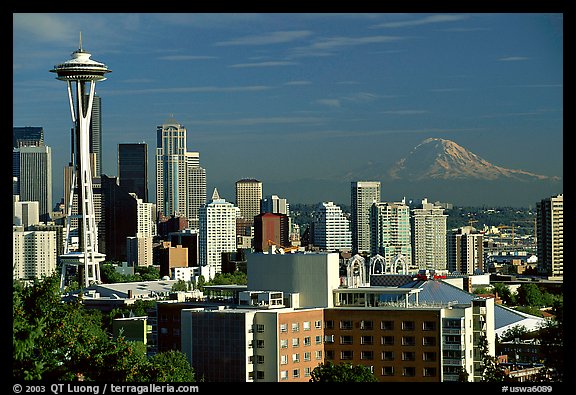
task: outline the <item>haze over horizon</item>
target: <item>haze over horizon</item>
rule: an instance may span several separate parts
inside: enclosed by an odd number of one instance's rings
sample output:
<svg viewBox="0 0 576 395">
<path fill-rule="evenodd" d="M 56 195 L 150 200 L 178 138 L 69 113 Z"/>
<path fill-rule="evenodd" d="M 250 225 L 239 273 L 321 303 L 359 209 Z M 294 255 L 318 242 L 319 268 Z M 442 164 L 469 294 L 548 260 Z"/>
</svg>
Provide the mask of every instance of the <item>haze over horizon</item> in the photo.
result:
<svg viewBox="0 0 576 395">
<path fill-rule="evenodd" d="M 102 99 L 103 174 L 117 176 L 117 144 L 143 142 L 148 144 L 150 201 L 155 201 L 155 168 L 156 128 L 172 116 L 187 129 L 187 149 L 200 152 L 200 162 L 207 172 L 207 198 L 216 186 L 222 198 L 234 202 L 234 181 L 243 178 L 261 179 L 265 195 L 276 194 L 295 204 L 328 200 L 349 205 L 349 186 L 343 175 L 376 163 L 387 169 L 425 139 L 431 137 L 451 140 L 496 166 L 563 178 L 563 15 L 558 13 L 481 13 L 255 14 L 117 13 L 50 14 L 13 13 L 13 126 L 43 126 L 47 145 L 52 147 L 54 204 L 63 196 L 63 167 L 68 163 L 71 120 L 65 84 L 48 71 L 78 48 L 81 31 L 84 49 L 112 70 L 106 81 L 97 83 L 96 92 Z M 397 200 L 407 195 L 427 196 L 431 201 L 444 200 L 449 191 L 433 190 L 424 182 L 417 191 L 413 185 L 390 184 L 382 193 L 382 199 Z M 526 184 L 515 193 L 508 194 L 502 204 L 525 203 L 520 194 L 528 194 L 529 203 L 547 197 Z M 464 205 L 465 196 L 458 196 L 454 203 Z"/>
</svg>

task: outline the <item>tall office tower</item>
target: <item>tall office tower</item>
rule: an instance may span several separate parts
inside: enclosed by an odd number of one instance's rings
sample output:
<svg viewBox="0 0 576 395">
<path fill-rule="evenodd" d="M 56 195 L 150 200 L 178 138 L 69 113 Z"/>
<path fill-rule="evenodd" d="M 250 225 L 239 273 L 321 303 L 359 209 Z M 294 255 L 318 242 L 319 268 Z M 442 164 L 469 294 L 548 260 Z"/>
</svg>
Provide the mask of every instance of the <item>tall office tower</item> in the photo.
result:
<svg viewBox="0 0 576 395">
<path fill-rule="evenodd" d="M 443 208 L 427 201 L 427 199 L 423 199 L 420 207 L 413 209 L 411 218 L 412 224 L 412 248 L 414 256 L 414 266 L 420 269 L 433 269 L 446 270 L 447 266 L 446 241 L 446 226 L 447 216 L 444 212 Z"/>
<path fill-rule="evenodd" d="M 13 127 L 13 148 L 17 148 L 21 146 L 41 146 L 45 145 L 44 140 L 44 131 L 42 127 L 29 127 Z"/>
<path fill-rule="evenodd" d="M 134 193 L 144 202 L 148 202 L 148 145 L 143 142 L 141 143 L 122 143 L 118 144 L 118 173 L 120 186 L 124 188 L 130 193 Z"/>
<path fill-rule="evenodd" d="M 102 63 L 90 59 L 91 54 L 82 50 L 81 35 L 79 49 L 72 53 L 72 59 L 57 65 L 50 71 L 57 74 L 56 78 L 67 83 L 70 108 L 75 132 L 75 146 L 73 162 L 74 174 L 71 191 L 77 186 L 81 224 L 80 229 L 80 251 L 70 251 L 68 239 L 71 217 L 70 212 L 72 199 L 68 197 L 68 210 L 65 247 L 64 254 L 60 257 L 62 264 L 62 279 L 61 286 L 64 286 L 66 270 L 70 265 L 77 268 L 81 278 L 79 282 L 87 287 L 92 283 L 100 283 L 100 271 L 99 264 L 104 260 L 105 256 L 98 252 L 98 233 L 95 220 L 94 207 L 92 196 L 92 172 L 90 166 L 90 129 L 96 81 L 106 80 L 105 74 L 111 71 Z M 71 198 L 75 193 L 70 193 Z"/>
<path fill-rule="evenodd" d="M 15 230 L 13 233 L 13 279 L 18 280 L 27 280 L 40 279 L 54 274 L 57 267 L 57 235 L 56 231 L 49 230 L 43 231 L 30 230 L 24 231 Z"/>
<path fill-rule="evenodd" d="M 92 177 L 99 177 L 102 171 L 102 128 L 101 105 L 101 99 L 98 95 L 94 94 L 92 109 L 92 115 L 90 125 L 90 144 L 89 149 L 91 160 L 93 164 L 92 173 Z"/>
<path fill-rule="evenodd" d="M 188 210 L 187 217 L 190 229 L 199 229 L 199 221 L 198 217 L 199 213 L 199 208 L 206 203 L 206 171 L 200 165 L 198 152 L 186 152 L 187 166 L 187 184 L 188 188 L 187 193 L 187 197 L 188 201 L 187 206 Z"/>
<path fill-rule="evenodd" d="M 357 181 L 351 183 L 351 209 L 352 251 L 354 254 L 359 253 L 366 253 L 370 251 L 370 209 L 372 204 L 380 202 L 381 184 L 377 181 Z"/>
<path fill-rule="evenodd" d="M 410 207 L 403 202 L 386 202 L 374 203 L 371 207 L 370 219 L 371 229 L 371 255 L 380 254 L 388 264 L 394 264 L 401 257 L 409 268 L 412 263 L 411 228 L 410 227 Z"/>
<path fill-rule="evenodd" d="M 39 201 L 40 220 L 44 222 L 50 221 L 53 206 L 52 197 L 52 166 L 51 147 L 43 145 L 39 146 L 22 146 L 13 149 L 13 177 L 16 177 L 18 181 L 18 192 L 21 201 Z"/>
<path fill-rule="evenodd" d="M 559 194 L 542 200 L 537 203 L 537 237 L 538 265 L 540 273 L 550 276 L 563 276 L 563 194 Z"/>
<path fill-rule="evenodd" d="M 448 271 L 471 275 L 485 272 L 484 267 L 483 238 L 483 234 L 479 232 L 471 226 L 466 226 L 450 231 L 447 238 Z"/>
<path fill-rule="evenodd" d="M 174 216 L 179 217 L 186 217 L 188 213 L 187 208 L 186 144 L 186 129 L 173 119 L 169 119 L 163 124 L 157 127 L 156 172 L 156 202 L 159 213 L 166 217 Z"/>
<path fill-rule="evenodd" d="M 289 209 L 289 205 L 285 198 L 280 198 L 276 195 L 269 195 L 261 199 L 260 212 L 263 213 L 284 214 L 290 216 Z"/>
<path fill-rule="evenodd" d="M 313 244 L 323 250 L 328 251 L 349 251 L 352 246 L 352 236 L 350 228 L 350 222 L 345 216 L 340 207 L 331 202 L 322 202 L 317 207 L 314 215 L 313 224 Z"/>
<path fill-rule="evenodd" d="M 245 178 L 237 181 L 235 185 L 236 189 L 236 205 L 240 210 L 241 217 L 253 222 L 255 216 L 260 214 L 260 204 L 262 197 L 262 182 L 256 179 Z"/>
<path fill-rule="evenodd" d="M 216 189 L 214 189 L 211 201 L 199 208 L 199 266 L 206 267 L 209 274 L 207 280 L 211 279 L 213 275 L 222 271 L 222 254 L 229 252 L 236 252 L 236 219 L 239 215 L 239 209 L 231 203 L 221 199 Z"/>
</svg>

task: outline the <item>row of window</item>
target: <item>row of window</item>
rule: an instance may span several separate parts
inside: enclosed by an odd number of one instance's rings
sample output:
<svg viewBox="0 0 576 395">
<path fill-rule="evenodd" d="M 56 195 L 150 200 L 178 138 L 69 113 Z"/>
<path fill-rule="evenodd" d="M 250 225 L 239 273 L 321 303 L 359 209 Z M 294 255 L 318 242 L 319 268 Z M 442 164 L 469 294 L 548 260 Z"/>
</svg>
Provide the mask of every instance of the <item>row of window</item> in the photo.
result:
<svg viewBox="0 0 576 395">
<path fill-rule="evenodd" d="M 374 322 L 371 320 L 362 320 L 357 323 L 357 327 L 362 330 L 374 330 Z M 406 320 L 401 322 L 401 330 L 410 331 L 416 330 L 416 321 Z M 339 320 L 339 329 L 344 330 L 350 330 L 354 329 L 354 320 Z M 380 322 L 380 330 L 395 330 L 395 321 L 391 320 L 385 320 Z M 431 331 L 436 330 L 437 326 L 435 321 L 424 321 L 422 324 L 422 331 Z M 325 329 L 335 329 L 334 320 L 327 320 L 325 324 Z"/>
<path fill-rule="evenodd" d="M 416 336 L 400 336 L 400 344 L 404 346 L 416 346 Z M 396 340 L 394 336 L 380 336 L 380 345 L 385 345 L 390 346 L 395 345 Z M 374 340 L 374 336 L 369 335 L 360 336 L 360 345 L 372 345 L 376 344 Z M 436 346 L 436 337 L 432 336 L 424 336 L 422 339 L 422 346 Z M 344 345 L 349 345 L 354 344 L 354 336 L 348 335 L 342 335 L 340 338 L 339 344 Z M 325 335 L 325 343 L 335 343 L 334 335 Z M 460 338 L 458 336 L 458 341 Z"/>
<path fill-rule="evenodd" d="M 298 353 L 293 353 L 291 359 L 292 363 L 296 363 L 300 362 L 300 354 Z M 280 358 L 280 364 L 283 365 L 288 364 L 288 355 L 281 355 Z M 322 360 L 322 350 L 318 350 L 314 352 L 314 356 L 315 360 Z M 306 352 L 304 353 L 303 362 L 307 362 L 311 361 L 311 352 Z"/>
<path fill-rule="evenodd" d="M 300 328 L 300 322 L 291 323 L 291 332 L 299 332 Z M 303 321 L 302 324 L 303 330 L 306 331 L 311 330 L 311 321 Z M 288 333 L 288 323 L 280 323 L 280 333 Z M 322 321 L 317 319 L 314 323 L 314 329 L 322 329 Z M 260 324 L 257 324 L 256 327 L 257 332 L 261 333 L 264 332 L 264 325 Z"/>
<path fill-rule="evenodd" d="M 415 367 L 403 367 L 400 374 L 404 377 L 415 377 L 417 370 Z M 422 371 L 422 377 L 437 377 L 437 369 L 432 367 L 425 367 Z M 396 374 L 395 370 L 393 366 L 386 366 L 381 369 L 381 376 L 395 376 Z M 281 370 L 280 373 L 280 380 L 288 380 L 289 376 L 289 370 Z M 292 369 L 292 378 L 300 378 L 300 369 Z M 311 373 L 311 368 L 307 366 L 304 370 L 304 377 L 310 377 Z M 264 372 L 256 372 L 258 377 L 263 379 L 263 373 Z M 258 373 L 262 373 L 261 378 Z"/>
<path fill-rule="evenodd" d="M 393 361 L 397 359 L 394 351 L 381 351 L 380 360 L 385 361 Z M 408 351 L 401 352 L 401 361 L 416 361 L 417 357 L 416 352 Z M 437 352 L 423 352 L 421 361 L 434 362 L 437 360 Z M 340 360 L 350 360 L 354 359 L 354 351 L 348 350 L 342 350 L 340 353 Z M 368 350 L 364 351 L 360 351 L 360 360 L 374 360 L 374 351 Z M 334 360 L 335 354 L 334 350 L 326 350 L 326 360 Z"/>
</svg>

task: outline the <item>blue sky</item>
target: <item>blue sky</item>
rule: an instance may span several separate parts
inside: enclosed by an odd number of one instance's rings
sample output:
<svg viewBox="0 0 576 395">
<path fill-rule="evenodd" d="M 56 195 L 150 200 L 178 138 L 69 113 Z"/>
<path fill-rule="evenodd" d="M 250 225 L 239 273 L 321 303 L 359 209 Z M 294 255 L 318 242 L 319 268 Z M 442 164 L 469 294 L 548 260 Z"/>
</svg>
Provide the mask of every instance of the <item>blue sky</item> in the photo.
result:
<svg viewBox="0 0 576 395">
<path fill-rule="evenodd" d="M 279 194 L 266 186 L 281 182 L 296 182 L 301 179 L 328 179 L 373 162 L 391 165 L 428 136 L 450 139 L 498 166 L 563 177 L 563 14 L 535 13 L 371 13 L 335 14 L 313 13 L 233 14 L 140 13 L 13 14 L 13 126 L 42 126 L 53 153 L 54 201 L 62 197 L 62 170 L 69 160 L 69 134 L 71 120 L 65 84 L 48 71 L 78 48 L 81 31 L 84 50 L 111 69 L 107 80 L 97 84 L 97 94 L 102 97 L 104 174 L 117 176 L 117 144 L 133 142 L 148 142 L 151 198 L 155 199 L 154 168 L 156 129 L 171 115 L 188 130 L 187 149 L 200 152 L 201 165 L 207 170 L 208 198 L 217 186 L 222 197 L 233 202 L 233 183 L 243 177 L 262 179 L 265 194 Z M 322 200 L 339 200 L 326 195 Z"/>
</svg>

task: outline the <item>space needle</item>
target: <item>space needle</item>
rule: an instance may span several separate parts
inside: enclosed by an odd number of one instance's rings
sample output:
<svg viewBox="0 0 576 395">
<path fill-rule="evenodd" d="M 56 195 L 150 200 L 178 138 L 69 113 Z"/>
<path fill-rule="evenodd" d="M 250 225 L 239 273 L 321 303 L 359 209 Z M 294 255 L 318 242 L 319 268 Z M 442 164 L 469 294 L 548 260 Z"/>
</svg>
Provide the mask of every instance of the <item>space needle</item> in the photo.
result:
<svg viewBox="0 0 576 395">
<path fill-rule="evenodd" d="M 69 266 L 75 267 L 79 277 L 79 285 L 87 287 L 94 283 L 100 283 L 100 262 L 104 261 L 105 255 L 98 252 L 98 236 L 95 216 L 89 146 L 90 137 L 89 132 L 96 81 L 102 81 L 106 79 L 105 74 L 111 72 L 105 64 L 90 59 L 91 54 L 82 49 L 82 37 L 80 32 L 79 49 L 73 52 L 71 59 L 56 65 L 49 71 L 57 74 L 56 79 L 67 82 L 67 87 L 74 134 L 74 143 L 72 147 L 72 164 L 73 168 L 72 181 L 68 192 L 67 201 L 66 231 L 64 253 L 60 257 L 62 265 L 61 288 L 65 287 L 65 280 Z M 72 236 L 71 222 L 72 218 L 78 218 L 78 244 L 75 249 L 72 245 Z M 78 214 L 72 216 L 73 197 L 77 192 Z"/>
</svg>

